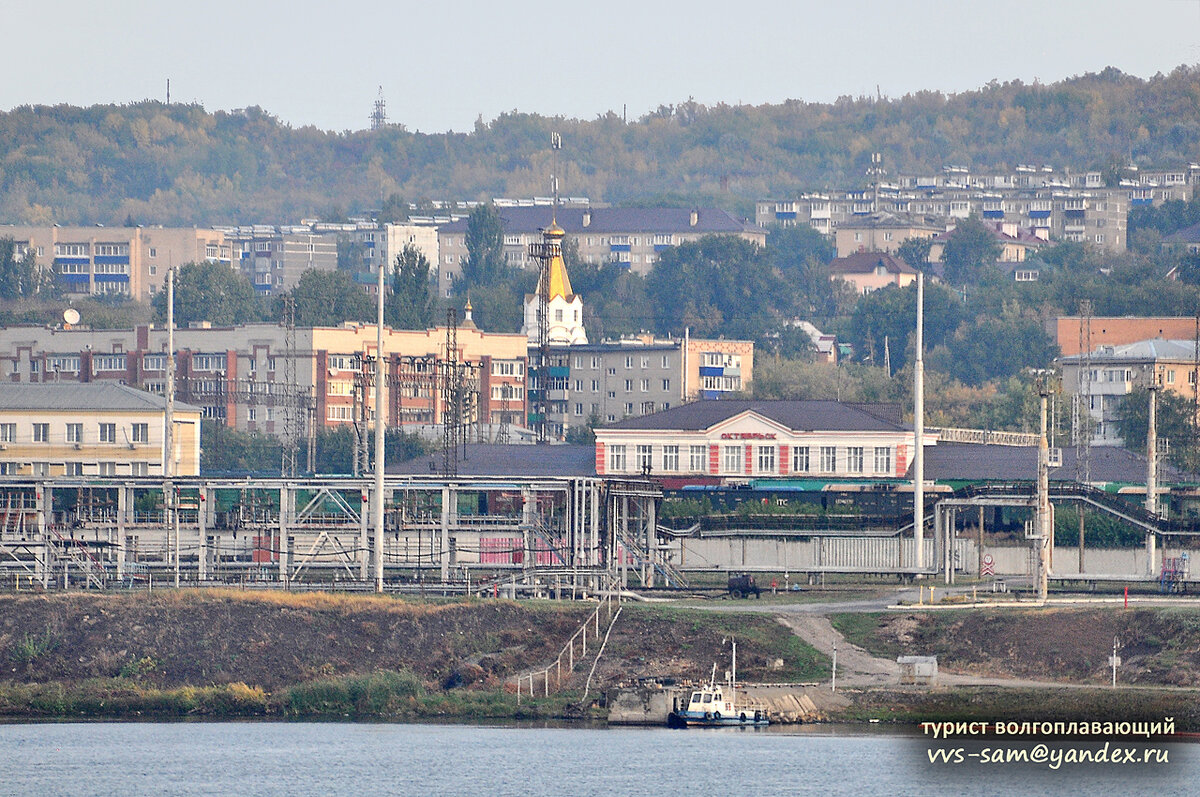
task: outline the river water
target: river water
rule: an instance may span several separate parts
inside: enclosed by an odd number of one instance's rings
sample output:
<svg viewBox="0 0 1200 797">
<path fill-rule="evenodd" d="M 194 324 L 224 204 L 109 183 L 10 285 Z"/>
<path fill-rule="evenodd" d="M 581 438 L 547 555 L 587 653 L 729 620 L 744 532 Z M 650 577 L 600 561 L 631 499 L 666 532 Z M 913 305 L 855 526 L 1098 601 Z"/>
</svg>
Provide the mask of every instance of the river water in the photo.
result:
<svg viewBox="0 0 1200 797">
<path fill-rule="evenodd" d="M 866 733 L 828 726 L 689 730 L 359 723 L 188 723 L 53 723 L 0 725 L 0 794 L 11 795 L 379 795 L 580 795 L 685 795 L 689 797 L 798 794 L 880 796 L 1111 794 L 1131 796 L 1198 793 L 1200 747 L 1179 744 L 1121 743 L 1169 750 L 1169 764 L 1065 764 L 1055 771 L 1048 766 L 980 763 L 931 765 L 927 756 L 933 741 L 903 736 L 881 729 Z"/>
</svg>

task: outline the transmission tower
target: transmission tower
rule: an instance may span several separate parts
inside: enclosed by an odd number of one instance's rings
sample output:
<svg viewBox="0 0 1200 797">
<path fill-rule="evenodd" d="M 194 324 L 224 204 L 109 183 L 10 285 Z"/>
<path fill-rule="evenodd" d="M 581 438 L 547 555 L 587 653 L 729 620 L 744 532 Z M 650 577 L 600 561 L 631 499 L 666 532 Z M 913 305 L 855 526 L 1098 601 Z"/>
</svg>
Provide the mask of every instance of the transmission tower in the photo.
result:
<svg viewBox="0 0 1200 797">
<path fill-rule="evenodd" d="M 282 467 L 282 475 L 292 477 L 296 476 L 297 454 L 300 439 L 303 433 L 302 402 L 294 400 L 299 391 L 297 382 L 296 363 L 297 353 L 295 319 L 295 302 L 292 296 L 283 296 L 283 320 L 285 331 L 284 376 L 285 391 L 288 397 L 283 401 L 284 425 Z"/>
<path fill-rule="evenodd" d="M 1076 465 L 1077 481 L 1086 484 L 1090 482 L 1090 459 L 1092 439 L 1092 418 L 1091 414 L 1092 396 L 1092 352 L 1091 333 L 1092 305 L 1089 299 L 1080 301 L 1079 316 L 1079 387 L 1077 401 Z"/>
<path fill-rule="evenodd" d="M 378 130 L 387 124 L 386 111 L 386 104 L 383 93 L 382 86 L 379 86 L 377 98 L 374 104 L 372 113 L 369 117 L 372 131 Z"/>
<path fill-rule="evenodd" d="M 448 308 L 446 319 L 446 354 L 442 364 L 443 475 L 450 477 L 457 476 L 459 455 L 458 446 L 462 420 L 461 392 L 459 386 L 457 339 L 457 312 L 455 308 Z"/>
</svg>

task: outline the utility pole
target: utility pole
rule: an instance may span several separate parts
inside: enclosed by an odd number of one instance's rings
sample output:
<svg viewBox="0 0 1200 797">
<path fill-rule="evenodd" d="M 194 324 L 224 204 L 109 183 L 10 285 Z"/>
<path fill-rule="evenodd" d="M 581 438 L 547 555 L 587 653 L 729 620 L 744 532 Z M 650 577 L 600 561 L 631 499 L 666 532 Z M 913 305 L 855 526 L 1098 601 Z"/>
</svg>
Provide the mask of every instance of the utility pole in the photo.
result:
<svg viewBox="0 0 1200 797">
<path fill-rule="evenodd" d="M 1157 484 L 1157 462 L 1158 450 L 1156 413 L 1157 393 L 1160 388 L 1156 374 L 1152 372 L 1148 390 L 1147 471 L 1145 509 L 1153 517 L 1158 517 Z M 1156 539 L 1154 531 L 1148 530 L 1146 536 L 1147 574 L 1153 576 L 1156 572 Z"/>
<path fill-rule="evenodd" d="M 384 436 L 385 432 L 383 394 L 385 386 L 384 369 L 383 329 L 384 323 L 384 300 L 386 261 L 382 261 L 378 267 L 377 324 L 377 343 L 375 363 L 375 421 L 374 425 L 375 437 L 374 505 L 375 537 L 375 593 L 382 593 L 384 577 L 384 477 L 385 459 Z"/>
<path fill-rule="evenodd" d="M 180 586 L 180 551 L 176 499 L 173 480 L 174 472 L 174 408 L 175 398 L 174 283 L 175 269 L 173 263 L 169 267 L 167 277 L 167 350 L 166 411 L 164 438 L 164 457 L 163 464 L 164 486 L 164 507 L 169 534 L 174 532 L 174 580 L 176 588 Z"/>
<path fill-rule="evenodd" d="M 1039 383 L 1040 403 L 1040 434 L 1038 456 L 1037 509 L 1036 538 L 1038 545 L 1038 573 L 1037 584 L 1039 601 L 1045 603 L 1048 594 L 1049 549 L 1052 530 L 1048 480 L 1049 468 L 1049 452 L 1047 436 L 1047 409 L 1048 389 L 1044 381 Z"/>
<path fill-rule="evenodd" d="M 913 464 L 915 565 L 918 571 L 923 570 L 924 566 L 923 540 L 924 536 L 924 461 L 923 452 L 924 418 L 923 343 L 923 272 L 917 272 L 917 310 L 914 375 L 914 443 Z"/>
</svg>

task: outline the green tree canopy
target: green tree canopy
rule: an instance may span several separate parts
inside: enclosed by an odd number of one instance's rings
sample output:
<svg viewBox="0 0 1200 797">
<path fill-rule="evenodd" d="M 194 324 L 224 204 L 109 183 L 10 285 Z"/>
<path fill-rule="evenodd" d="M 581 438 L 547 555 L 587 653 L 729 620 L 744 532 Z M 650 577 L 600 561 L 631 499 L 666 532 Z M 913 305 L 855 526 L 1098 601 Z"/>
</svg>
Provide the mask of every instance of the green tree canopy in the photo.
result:
<svg viewBox="0 0 1200 797">
<path fill-rule="evenodd" d="M 1156 408 L 1156 437 L 1168 442 L 1168 459 L 1172 464 L 1195 473 L 1200 467 L 1200 451 L 1197 447 L 1196 431 L 1192 418 L 1192 402 L 1187 398 L 1172 390 L 1159 389 L 1157 393 Z M 1126 449 L 1144 454 L 1147 449 L 1149 402 L 1149 389 L 1140 386 L 1122 398 L 1118 409 L 1117 428 Z"/>
<path fill-rule="evenodd" d="M 430 264 L 420 249 L 410 243 L 396 256 L 392 280 L 392 293 L 385 302 L 385 319 L 391 327 L 399 329 L 426 329 L 433 325 L 434 305 L 430 281 Z"/>
<path fill-rule="evenodd" d="M 840 339 L 851 343 L 859 360 L 881 366 L 885 363 L 885 340 L 887 358 L 890 362 L 893 373 L 906 365 L 910 360 L 916 321 L 916 283 L 903 288 L 890 287 L 870 292 L 860 298 L 847 322 L 838 331 Z M 958 295 L 943 285 L 931 284 L 925 287 L 924 342 L 928 350 L 944 342 L 958 328 L 964 313 L 962 302 Z"/>
<path fill-rule="evenodd" d="M 308 268 L 301 276 L 297 284 L 288 294 L 295 301 L 295 325 L 300 326 L 337 326 L 346 321 L 372 322 L 376 317 L 376 303 L 343 271 L 325 271 Z M 282 296 L 275 298 L 275 317 L 282 318 Z"/>
<path fill-rule="evenodd" d="M 33 251 L 29 250 L 22 256 L 18 256 L 18 250 L 13 237 L 2 237 L 0 241 L 0 299 L 14 299 L 55 294 L 53 275 L 43 268 L 38 267 Z"/>
<path fill-rule="evenodd" d="M 467 257 L 463 264 L 461 278 L 457 282 L 459 295 L 480 286 L 489 286 L 501 281 L 507 276 L 509 270 L 503 254 L 503 224 L 499 213 L 492 203 L 484 203 L 474 208 L 468 218 L 465 242 Z"/>
<path fill-rule="evenodd" d="M 766 251 L 749 242 L 732 236 L 707 236 L 664 250 L 647 278 L 647 293 L 650 305 L 654 310 L 659 333 L 681 334 L 686 326 L 696 335 L 726 335 L 732 337 L 757 339 L 778 329 L 794 308 L 794 295 L 780 275 L 772 266 Z"/>
<path fill-rule="evenodd" d="M 185 326 L 190 323 L 206 321 L 222 326 L 242 324 L 262 320 L 262 304 L 249 280 L 240 272 L 226 264 L 202 262 L 185 264 L 178 268 L 175 280 L 175 322 L 177 326 Z M 153 298 L 156 319 L 165 324 L 167 293 L 165 287 Z"/>
<path fill-rule="evenodd" d="M 896 252 L 896 256 L 911 266 L 919 270 L 926 270 L 928 266 L 933 239 L 929 237 L 910 237 L 902 241 Z"/>
<path fill-rule="evenodd" d="M 956 285 L 972 284 L 981 280 L 987 269 L 996 263 L 1002 252 L 1002 247 L 991 230 L 973 213 L 971 216 L 958 222 L 953 232 L 948 235 L 942 254 L 946 281 Z"/>
</svg>

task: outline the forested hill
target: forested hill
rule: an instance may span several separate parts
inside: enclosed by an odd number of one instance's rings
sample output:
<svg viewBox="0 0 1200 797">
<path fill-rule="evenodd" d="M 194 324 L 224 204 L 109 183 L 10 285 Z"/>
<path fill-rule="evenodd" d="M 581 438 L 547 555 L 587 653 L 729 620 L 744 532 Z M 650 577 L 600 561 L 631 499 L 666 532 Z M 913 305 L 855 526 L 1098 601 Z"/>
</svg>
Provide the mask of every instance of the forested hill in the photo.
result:
<svg viewBox="0 0 1200 797">
<path fill-rule="evenodd" d="M 626 122 L 616 113 L 585 121 L 509 113 L 468 133 L 416 134 L 397 124 L 376 131 L 334 132 L 287 126 L 261 109 L 211 113 L 198 106 L 145 102 L 120 106 L 27 106 L 0 114 L 0 223 L 84 223 L 199 224 L 287 221 L 314 214 L 377 207 L 392 194 L 407 199 L 545 195 L 550 171 L 549 132 L 559 130 L 565 139 L 561 184 L 565 192 L 609 203 L 656 201 L 717 204 L 749 214 L 752 199 L 829 186 L 848 187 L 861 183 L 871 152 L 880 151 L 890 172 L 927 172 L 949 163 L 984 170 L 1034 162 L 1081 170 L 1109 170 L 1131 158 L 1141 166 L 1176 166 L 1200 160 L 1200 65 L 1144 80 L 1110 69 L 1049 85 L 995 82 L 978 90 L 952 95 L 924 91 L 897 99 L 843 98 L 829 105 L 792 100 L 777 105 L 708 107 L 689 101 Z"/>
</svg>

